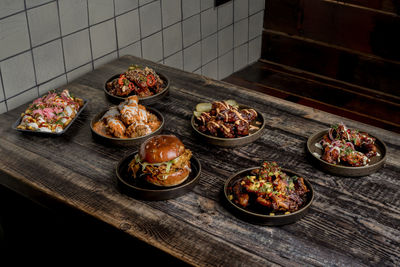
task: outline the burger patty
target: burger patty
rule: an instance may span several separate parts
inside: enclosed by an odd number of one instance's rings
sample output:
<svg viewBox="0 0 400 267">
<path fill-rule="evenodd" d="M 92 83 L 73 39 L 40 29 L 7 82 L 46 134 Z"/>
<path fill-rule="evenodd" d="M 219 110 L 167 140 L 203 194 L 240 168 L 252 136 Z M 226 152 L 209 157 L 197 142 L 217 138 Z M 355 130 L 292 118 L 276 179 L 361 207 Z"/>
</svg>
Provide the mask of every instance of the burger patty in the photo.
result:
<svg viewBox="0 0 400 267">
<path fill-rule="evenodd" d="M 155 164 L 151 164 L 144 162 L 138 162 L 138 160 L 134 161 L 130 164 L 129 168 L 133 173 L 133 174 L 136 179 L 136 174 L 141 168 L 142 173 L 149 174 L 156 177 L 161 180 L 166 179 L 165 175 L 166 176 L 173 173 L 185 168 L 190 168 L 190 159 L 193 153 L 189 149 L 185 149 L 183 154 L 171 161 L 163 163 Z M 170 166 L 168 171 L 168 165 Z"/>
</svg>

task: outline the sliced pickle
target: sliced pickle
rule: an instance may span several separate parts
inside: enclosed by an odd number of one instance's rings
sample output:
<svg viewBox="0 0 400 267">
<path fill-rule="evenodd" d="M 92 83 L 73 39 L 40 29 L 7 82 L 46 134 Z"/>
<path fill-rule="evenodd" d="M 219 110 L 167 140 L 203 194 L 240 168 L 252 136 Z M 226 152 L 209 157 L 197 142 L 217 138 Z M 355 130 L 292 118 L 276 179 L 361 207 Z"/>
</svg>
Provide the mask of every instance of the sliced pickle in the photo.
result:
<svg viewBox="0 0 400 267">
<path fill-rule="evenodd" d="M 210 103 L 200 103 L 196 105 L 196 111 L 201 113 L 204 112 L 209 112 L 211 110 L 212 106 L 212 104 Z"/>
<path fill-rule="evenodd" d="M 230 100 L 232 99 L 224 101 L 226 102 L 230 105 L 237 108 L 239 106 L 235 100 Z"/>
<path fill-rule="evenodd" d="M 202 113 L 203 112 L 194 111 L 193 113 L 195 117 L 200 117 Z"/>
</svg>

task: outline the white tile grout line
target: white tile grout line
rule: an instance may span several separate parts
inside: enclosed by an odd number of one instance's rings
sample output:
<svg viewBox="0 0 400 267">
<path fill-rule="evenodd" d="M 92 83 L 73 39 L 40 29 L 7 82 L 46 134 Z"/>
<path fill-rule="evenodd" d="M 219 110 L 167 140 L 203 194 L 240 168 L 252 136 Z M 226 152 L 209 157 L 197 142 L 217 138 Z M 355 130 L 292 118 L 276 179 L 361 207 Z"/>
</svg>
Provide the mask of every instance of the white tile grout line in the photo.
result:
<svg viewBox="0 0 400 267">
<path fill-rule="evenodd" d="M 4 99 L 2 102 L 4 101 L 5 102 L 6 110 L 8 111 L 7 99 L 6 98 L 4 84 L 2 76 L 1 65 L 0 67 L 0 79 L 2 87 Z"/>
<path fill-rule="evenodd" d="M 218 34 L 220 30 L 218 30 L 219 29 L 219 25 L 218 14 L 218 7 L 215 7 L 217 10 L 216 9 L 217 15 L 217 75 L 217 80 L 220 80 L 219 73 L 219 60 L 220 56 L 218 55 L 219 53 L 219 41 Z"/>
<path fill-rule="evenodd" d="M 142 38 L 141 23 L 140 9 L 141 7 L 138 7 L 138 14 L 139 26 L 139 30 L 140 40 L 139 40 L 141 45 L 140 46 L 141 52 L 141 56 L 139 57 L 143 58 L 143 49 L 142 40 L 145 38 Z M 138 1 L 138 6 L 139 6 L 139 2 Z"/>
<path fill-rule="evenodd" d="M 161 30 L 162 46 L 162 59 L 161 59 L 164 64 L 164 57 L 165 53 L 164 48 L 165 43 L 164 43 L 163 24 L 163 17 L 162 6 L 162 2 L 160 2 L 164 0 L 160 0 L 159 2 L 160 8 L 161 24 Z"/>
<path fill-rule="evenodd" d="M 248 65 L 250 60 L 249 56 L 250 52 L 249 54 L 250 42 L 249 38 L 250 36 L 250 0 L 248 2 L 248 15 L 247 13 L 248 23 L 247 25 L 248 29 L 247 38 L 248 42 L 247 55 L 247 61 L 246 65 Z"/>
<path fill-rule="evenodd" d="M 234 5 L 234 1 L 232 1 L 232 33 L 233 31 L 232 36 L 233 36 L 232 41 L 233 45 L 232 46 L 233 53 L 232 58 L 233 56 L 232 69 L 232 73 L 230 75 L 235 72 L 235 55 L 234 51 L 235 45 L 235 30 L 234 23 L 235 25 L 234 12 L 235 10 Z"/>
<path fill-rule="evenodd" d="M 185 70 L 185 63 L 184 48 L 185 50 L 184 46 L 184 42 L 183 27 L 183 12 L 182 1 L 184 0 L 180 0 L 181 12 L 181 18 L 180 20 L 182 24 L 181 27 L 181 33 L 182 39 L 181 37 L 182 43 L 182 70 Z"/>
<path fill-rule="evenodd" d="M 60 37 L 61 46 L 62 50 L 63 61 L 64 71 L 64 75 L 67 71 L 66 70 L 65 55 L 63 42 L 63 38 L 61 37 Z M 60 11 L 59 4 L 59 0 L 56 1 L 57 5 L 58 18 L 59 24 L 60 36 L 63 36 L 62 35 L 61 24 Z M 38 89 L 39 94 L 40 94 L 39 90 L 39 86 Z M 68 79 L 67 77 L 67 81 L 68 83 Z"/>
<path fill-rule="evenodd" d="M 115 5 L 115 0 L 113 0 L 114 17 L 114 21 L 115 33 L 116 40 L 117 52 L 117 58 L 119 58 L 119 43 L 118 39 L 117 26 L 116 17 L 117 19 Z"/>
<path fill-rule="evenodd" d="M 32 60 L 34 75 L 35 82 L 35 86 L 37 86 L 37 81 L 37 75 L 35 63 L 33 53 L 32 40 L 30 30 L 30 28 L 27 11 L 25 12 L 25 16 L 27 24 L 28 34 L 30 46 L 30 51 Z M 39 96 L 39 91 L 38 86 L 37 89 L 37 96 Z M 26 9 L 26 0 L 24 1 L 25 11 Z M 61 36 L 61 33 L 60 34 Z"/>
<path fill-rule="evenodd" d="M 91 58 L 92 70 L 94 70 L 94 60 L 93 55 L 92 42 L 90 28 L 91 27 L 94 25 L 90 25 L 90 20 L 89 15 L 90 17 L 89 10 L 89 4 L 88 0 L 86 0 L 87 8 L 88 23 L 88 27 L 87 30 L 88 28 L 89 40 L 90 48 Z M 67 81 L 68 83 L 68 80 Z"/>
<path fill-rule="evenodd" d="M 29 10 L 33 9 L 49 4 L 54 1 L 55 1 L 57 0 L 50 1 L 34 6 L 35 7 L 26 8 L 26 4 L 25 0 L 24 1 L 24 9 L 11 14 L 5 16 L 0 18 L 0 22 L 2 20 L 10 17 L 24 12 Z"/>
<path fill-rule="evenodd" d="M 201 11 L 201 1 L 200 4 L 200 11 L 199 15 L 200 31 L 200 42 L 199 40 L 200 44 L 200 65 L 199 70 L 200 68 L 200 74 L 202 74 L 203 58 L 203 41 L 204 39 L 202 37 L 202 28 Z M 193 72 L 197 71 L 198 70 L 194 70 Z"/>
</svg>

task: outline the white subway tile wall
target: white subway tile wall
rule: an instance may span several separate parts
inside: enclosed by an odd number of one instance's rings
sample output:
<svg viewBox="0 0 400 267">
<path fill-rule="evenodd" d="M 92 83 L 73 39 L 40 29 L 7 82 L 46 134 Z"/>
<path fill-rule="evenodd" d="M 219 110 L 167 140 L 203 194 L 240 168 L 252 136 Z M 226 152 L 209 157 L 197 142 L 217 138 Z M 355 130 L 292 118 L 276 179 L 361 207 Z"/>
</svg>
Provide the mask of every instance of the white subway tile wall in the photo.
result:
<svg viewBox="0 0 400 267">
<path fill-rule="evenodd" d="M 218 15 L 218 30 L 220 30 L 232 24 L 233 22 L 233 3 L 231 2 L 229 2 L 225 4 L 220 6 L 217 11 Z"/>
<path fill-rule="evenodd" d="M 24 13 L 19 13 L 0 20 L 0 31 L 1 35 L 0 42 L 0 61 L 6 58 L 14 55 L 26 50 L 30 48 L 30 40 L 27 21 L 26 14 Z"/>
<path fill-rule="evenodd" d="M 209 36 L 205 38 L 201 41 L 202 49 L 202 64 L 205 64 L 217 58 L 218 54 L 217 48 L 218 46 L 218 42 L 217 35 L 216 33 L 214 34 Z"/>
<path fill-rule="evenodd" d="M 138 0 L 114 0 L 115 6 L 115 14 L 118 15 L 137 8 L 138 6 Z"/>
<path fill-rule="evenodd" d="M 182 32 L 183 38 L 183 47 L 187 47 L 197 42 L 201 39 L 200 16 L 199 14 L 198 14 L 184 20 L 182 24 L 183 24 Z"/>
<path fill-rule="evenodd" d="M 180 22 L 172 25 L 168 27 L 163 29 L 163 39 L 164 53 L 164 57 L 167 57 L 181 50 L 182 50 L 182 23 Z"/>
<path fill-rule="evenodd" d="M 66 35 L 88 27 L 88 15 L 87 8 L 88 4 L 86 0 L 59 0 L 58 3 L 61 27 L 61 31 L 62 35 Z"/>
<path fill-rule="evenodd" d="M 20 11 L 24 10 L 24 0 L 4 0 L 0 1 L 0 17 L 4 17 L 15 13 Z"/>
<path fill-rule="evenodd" d="M 178 69 L 183 69 L 183 51 L 180 51 L 173 55 L 172 55 L 164 60 L 164 64 Z"/>
<path fill-rule="evenodd" d="M 222 79 L 258 60 L 261 54 L 262 30 L 265 0 L 232 0 L 218 8 L 214 8 L 214 0 L 0 0 L 0 113 L 11 110 L 51 90 L 64 85 L 106 63 L 124 55 L 134 55 L 180 69 L 203 75 L 215 79 Z"/>
<path fill-rule="evenodd" d="M 201 67 L 201 44 L 202 43 L 198 42 L 188 47 L 183 50 L 184 60 L 183 58 L 184 64 L 184 70 L 191 72 L 193 72 L 199 68 Z"/>
<path fill-rule="evenodd" d="M 47 4 L 30 9 L 27 11 L 27 15 L 30 33 L 32 46 L 36 46 L 55 39 L 60 37 L 61 33 L 60 32 L 59 19 L 57 7 L 57 2 L 52 2 Z"/>
</svg>

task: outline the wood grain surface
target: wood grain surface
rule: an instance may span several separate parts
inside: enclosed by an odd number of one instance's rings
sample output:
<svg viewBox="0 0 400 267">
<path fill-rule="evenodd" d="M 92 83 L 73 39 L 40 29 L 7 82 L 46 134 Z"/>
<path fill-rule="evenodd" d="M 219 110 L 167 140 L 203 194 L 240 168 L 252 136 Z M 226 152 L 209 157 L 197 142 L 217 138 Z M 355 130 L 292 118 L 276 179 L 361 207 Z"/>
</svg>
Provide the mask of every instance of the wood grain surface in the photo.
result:
<svg viewBox="0 0 400 267">
<path fill-rule="evenodd" d="M 116 228 L 189 264 L 199 266 L 363 266 L 387 266 L 399 264 L 400 258 L 400 135 L 249 90 L 182 71 L 131 56 L 125 56 L 95 70 L 61 88 L 67 88 L 75 95 L 89 100 L 88 106 L 63 136 L 50 138 L 17 132 L 10 128 L 27 104 L 0 116 L 0 178 L 1 184 L 29 197 L 33 200 L 52 199 L 91 216 Z M 192 192 L 178 198 L 164 201 L 141 201 L 120 193 L 114 173 L 116 165 L 121 158 L 138 149 L 106 146 L 94 141 L 89 126 L 91 118 L 110 104 L 107 100 L 102 89 L 107 78 L 123 71 L 133 62 L 153 67 L 171 78 L 170 94 L 152 106 L 162 112 L 165 118 L 165 127 L 163 132 L 177 135 L 202 163 L 201 179 Z M 258 165 L 263 160 L 275 160 L 283 167 L 300 173 L 312 183 L 315 191 L 315 200 L 308 214 L 298 222 L 280 227 L 271 227 L 254 225 L 236 218 L 221 203 L 221 190 L 227 177 L 240 170 Z M 341 120 L 352 128 L 364 129 L 383 140 L 388 148 L 388 157 L 384 168 L 373 174 L 360 178 L 338 177 L 324 173 L 313 167 L 306 158 L 305 147 L 307 137 Z M 220 148 L 199 142 L 192 131 L 190 121 L 192 111 L 197 103 L 234 98 L 241 104 L 252 106 L 264 114 L 266 125 L 262 137 L 249 145 L 236 148 Z"/>
</svg>

